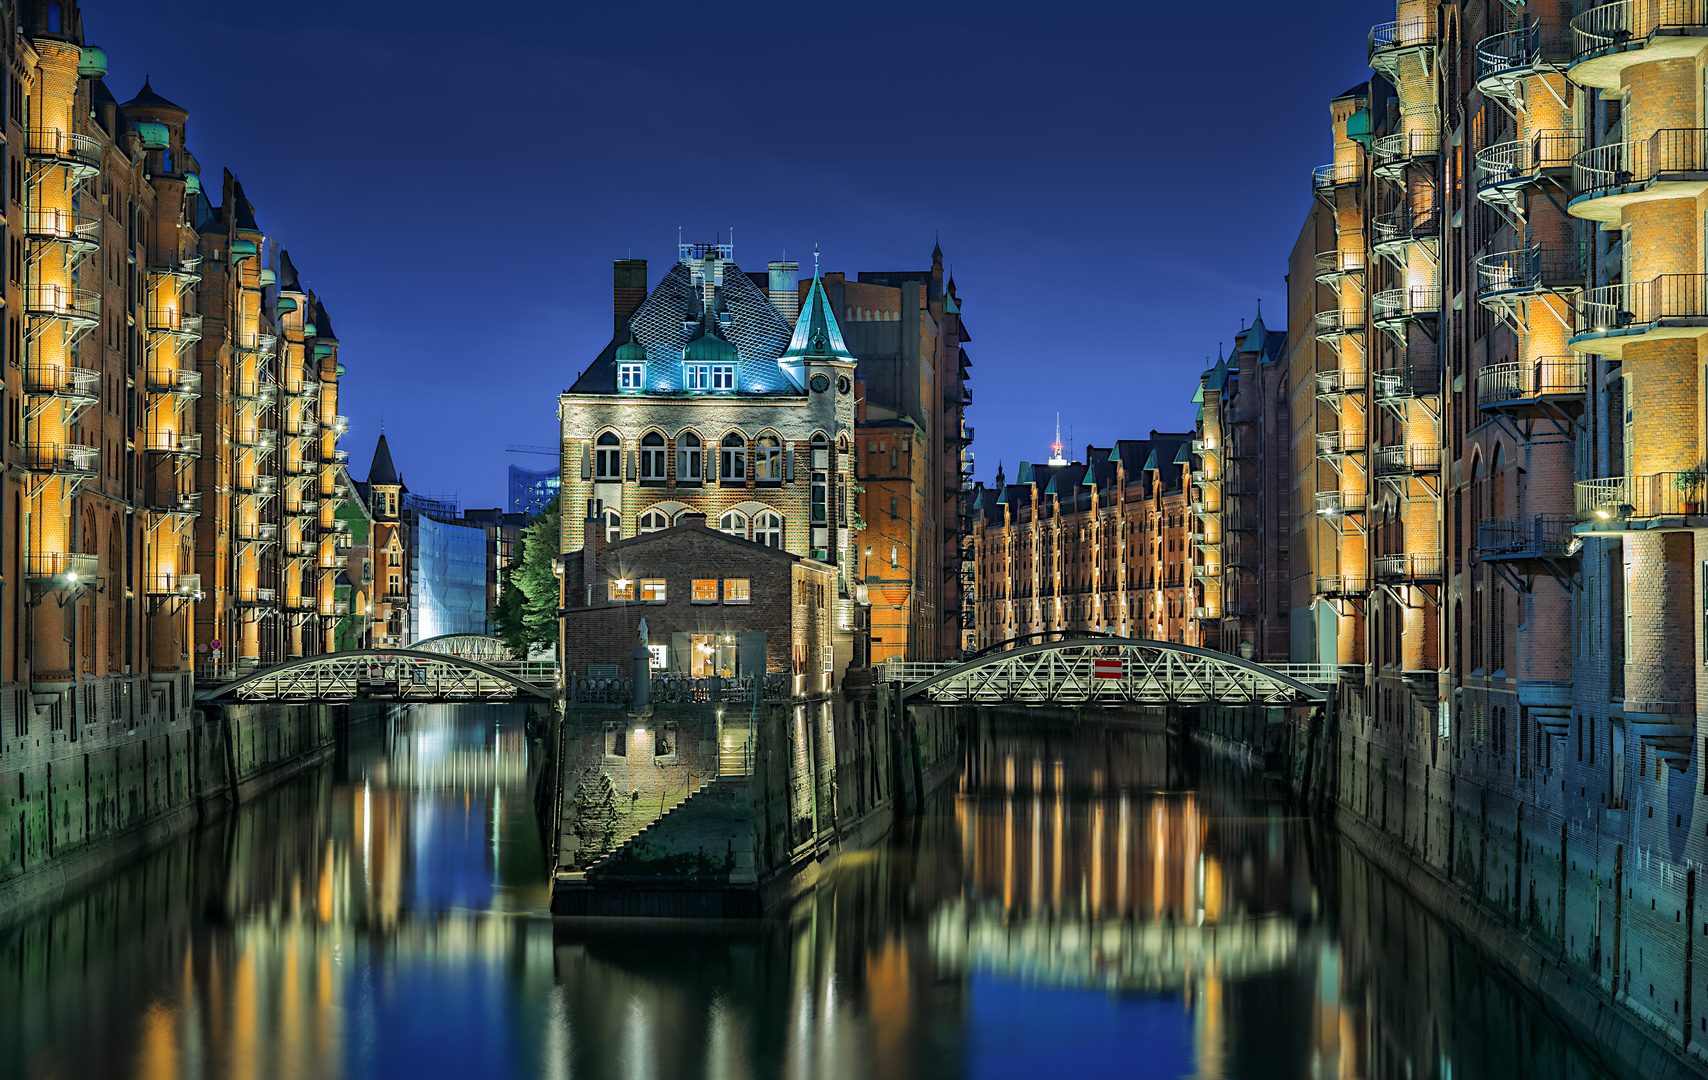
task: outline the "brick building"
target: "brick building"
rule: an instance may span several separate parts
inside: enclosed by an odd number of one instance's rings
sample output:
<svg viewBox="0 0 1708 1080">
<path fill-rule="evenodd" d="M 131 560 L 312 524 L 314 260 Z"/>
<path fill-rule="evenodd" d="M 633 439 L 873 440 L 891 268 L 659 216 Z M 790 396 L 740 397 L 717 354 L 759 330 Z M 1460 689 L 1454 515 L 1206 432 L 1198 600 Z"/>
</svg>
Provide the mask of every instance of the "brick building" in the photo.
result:
<svg viewBox="0 0 1708 1080">
<path fill-rule="evenodd" d="M 666 529 L 606 542 L 604 523 L 594 516 L 583 523 L 583 544 L 563 560 L 562 647 L 566 670 L 584 676 L 597 665 L 614 665 L 622 677 L 628 677 L 641 619 L 645 619 L 656 669 L 697 678 L 731 678 L 767 672 L 792 674 L 794 694 L 819 693 L 833 689 L 842 665 L 835 660 L 832 615 L 838 574 L 830 565 L 709 528 L 705 516 L 687 511 Z"/>
</svg>

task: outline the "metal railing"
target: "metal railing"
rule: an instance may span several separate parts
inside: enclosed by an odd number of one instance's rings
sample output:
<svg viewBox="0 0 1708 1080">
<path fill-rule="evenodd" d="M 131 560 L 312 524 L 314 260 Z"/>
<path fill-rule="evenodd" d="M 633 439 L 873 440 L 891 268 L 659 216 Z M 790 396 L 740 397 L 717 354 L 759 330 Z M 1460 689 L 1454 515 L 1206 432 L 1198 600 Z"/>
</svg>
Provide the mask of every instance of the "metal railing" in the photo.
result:
<svg viewBox="0 0 1708 1080">
<path fill-rule="evenodd" d="M 81 398 L 92 402 L 98 399 L 98 390 L 101 379 L 100 371 L 66 365 L 44 364 L 31 364 L 25 368 L 25 392 L 32 396 Z"/>
<path fill-rule="evenodd" d="M 24 574 L 27 579 L 39 582 L 52 581 L 56 583 L 75 584 L 80 582 L 93 583 L 99 574 L 99 560 L 97 555 L 78 553 L 31 553 L 24 556 Z"/>
<path fill-rule="evenodd" d="M 145 452 L 165 453 L 188 457 L 199 457 L 202 452 L 202 435 L 198 432 L 181 432 L 168 430 L 145 431 L 143 440 Z"/>
<path fill-rule="evenodd" d="M 1377 244 L 1391 244 L 1421 241 L 1437 237 L 1440 231 L 1440 210 L 1434 206 L 1419 208 L 1408 205 L 1402 205 L 1378 216 L 1372 224 Z"/>
<path fill-rule="evenodd" d="M 1479 523 L 1477 550 L 1479 558 L 1495 560 L 1518 558 L 1565 557 L 1572 542 L 1573 518 L 1533 514 L 1527 517 L 1495 520 Z"/>
<path fill-rule="evenodd" d="M 202 276 L 200 269 L 202 257 L 198 255 L 174 259 L 147 266 L 147 273 L 159 276 L 170 276 L 186 282 L 198 282 Z"/>
<path fill-rule="evenodd" d="M 1344 430 L 1336 430 L 1317 433 L 1317 454 L 1322 457 L 1336 457 L 1351 453 L 1361 453 L 1364 449 L 1364 441 L 1365 437 L 1363 433 Z"/>
<path fill-rule="evenodd" d="M 150 307 L 145 316 L 145 327 L 152 333 L 169 334 L 188 339 L 198 339 L 202 336 L 203 318 L 199 313 L 187 312 L 175 307 Z"/>
<path fill-rule="evenodd" d="M 1596 197 L 1626 187 L 1650 183 L 1667 174 L 1708 172 L 1708 128 L 1666 128 L 1655 131 L 1647 140 L 1613 143 L 1582 150 L 1573 158 L 1574 178 L 1580 199 Z"/>
<path fill-rule="evenodd" d="M 157 513 L 191 516 L 199 516 L 201 495 L 200 491 L 178 492 L 158 492 L 147 499 L 147 508 L 151 511 Z"/>
<path fill-rule="evenodd" d="M 1443 454 L 1439 447 L 1423 445 L 1398 445 L 1378 448 L 1375 453 L 1375 472 L 1378 477 L 1406 476 L 1440 472 Z"/>
<path fill-rule="evenodd" d="M 1321 282 L 1334 278 L 1363 272 L 1365 268 L 1365 257 L 1362 251 L 1337 251 L 1319 252 L 1315 258 L 1315 271 L 1316 279 Z"/>
<path fill-rule="evenodd" d="M 1570 21 L 1574 59 L 1580 61 L 1605 53 L 1643 47 L 1653 35 L 1708 27 L 1708 0 L 1619 0 L 1589 9 Z"/>
<path fill-rule="evenodd" d="M 239 494 L 248 495 L 271 496 L 276 493 L 277 485 L 277 478 L 269 476 L 240 477 L 233 482 L 233 487 Z"/>
<path fill-rule="evenodd" d="M 1477 376 L 1477 392 L 1479 408 L 1493 408 L 1508 402 L 1527 400 L 1553 395 L 1582 395 L 1588 391 L 1588 363 L 1585 354 L 1573 354 L 1566 356 L 1548 356 L 1529 361 L 1513 362 L 1485 367 Z"/>
<path fill-rule="evenodd" d="M 276 542 L 278 537 L 278 525 L 274 523 L 249 523 L 237 525 L 236 532 L 237 537 L 240 541 L 257 542 Z"/>
<path fill-rule="evenodd" d="M 1380 401 L 1402 400 L 1438 394 L 1440 390 L 1440 372 L 1433 369 L 1418 369 L 1411 364 L 1402 367 L 1385 369 L 1376 373 L 1373 379 L 1375 397 Z"/>
<path fill-rule="evenodd" d="M 1437 315 L 1441 305 L 1441 289 L 1434 285 L 1414 285 L 1377 292 L 1372 299 L 1375 320 L 1381 324 Z"/>
<path fill-rule="evenodd" d="M 1363 388 L 1364 376 L 1362 372 L 1348 372 L 1343 369 L 1317 372 L 1317 392 L 1319 397 L 1328 397 L 1357 392 Z"/>
<path fill-rule="evenodd" d="M 1312 172 L 1312 190 L 1320 191 L 1357 183 L 1361 180 L 1363 173 L 1361 161 L 1344 162 L 1336 162 L 1315 167 Z"/>
<path fill-rule="evenodd" d="M 1434 156 L 1439 150 L 1439 132 L 1433 128 L 1434 119 L 1432 115 L 1429 119 L 1429 126 L 1421 130 L 1415 126 L 1382 137 L 1374 141 L 1373 152 L 1379 168 L 1420 158 Z"/>
<path fill-rule="evenodd" d="M 27 135 L 27 157 L 40 161 L 48 161 L 68 166 L 78 173 L 93 175 L 100 171 L 102 155 L 100 142 L 93 138 L 59 130 L 38 128 L 30 130 Z"/>
<path fill-rule="evenodd" d="M 1410 49 L 1434 47 L 1438 39 L 1437 20 L 1431 17 L 1416 17 L 1375 25 L 1370 32 L 1368 39 L 1368 58 L 1373 67 L 1396 53 Z"/>
<path fill-rule="evenodd" d="M 270 429 L 257 428 L 247 431 L 240 431 L 234 437 L 234 441 L 237 446 L 244 449 L 270 451 L 276 448 L 277 440 L 277 432 Z"/>
<path fill-rule="evenodd" d="M 202 373 L 195 369 L 159 369 L 145 374 L 145 386 L 148 392 L 189 397 L 199 396 L 202 386 Z"/>
<path fill-rule="evenodd" d="M 1488 254 L 1475 259 L 1478 299 L 1504 294 L 1530 294 L 1567 288 L 1580 288 L 1587 273 L 1586 250 L 1580 245 L 1537 245 L 1526 248 Z"/>
<path fill-rule="evenodd" d="M 168 596 L 195 599 L 202 597 L 200 574 L 168 574 L 148 575 L 144 586 L 148 596 L 163 597 Z"/>
<path fill-rule="evenodd" d="M 79 250 L 92 250 L 99 247 L 101 240 L 101 218 L 98 214 L 46 207 L 32 207 L 26 212 L 25 233 L 34 242 L 62 243 Z"/>
<path fill-rule="evenodd" d="M 56 475 L 93 476 L 98 471 L 99 450 L 95 447 L 70 443 L 48 442 L 30 442 L 25 445 L 24 462 L 25 468 L 29 471 Z"/>
<path fill-rule="evenodd" d="M 1314 320 L 1316 332 L 1319 337 L 1338 337 L 1343 335 L 1362 331 L 1364 315 L 1361 306 L 1358 310 L 1348 311 L 1341 308 L 1334 308 L 1316 313 Z"/>
<path fill-rule="evenodd" d="M 1370 588 L 1368 576 L 1364 574 L 1341 573 L 1343 574 L 1318 575 L 1316 579 L 1316 595 L 1330 597 L 1360 596 L 1368 594 Z"/>
<path fill-rule="evenodd" d="M 91 325 L 99 322 L 101 309 L 101 296 L 98 291 L 48 284 L 33 284 L 25 287 L 25 311 L 33 318 L 53 318 Z"/>
<path fill-rule="evenodd" d="M 1546 171 L 1571 169 L 1582 148 L 1582 136 L 1567 131 L 1543 130 L 1527 140 L 1505 142 L 1489 146 L 1477 151 L 1473 166 L 1476 183 L 1480 193 L 1527 183 Z"/>
<path fill-rule="evenodd" d="M 1333 490 L 1316 492 L 1316 512 L 1323 516 L 1335 516 L 1343 514 L 1363 512 L 1367 506 L 1367 493 L 1363 491 Z"/>
<path fill-rule="evenodd" d="M 1579 481 L 1573 486 L 1578 520 L 1601 521 L 1662 517 L 1695 517 L 1703 514 L 1705 492 L 1708 488 L 1701 470 L 1687 470 Z"/>
<path fill-rule="evenodd" d="M 1659 276 L 1647 282 L 1611 285 L 1587 290 L 1584 294 L 1581 307 L 1586 328 L 1600 333 L 1650 324 L 1666 319 L 1708 319 L 1708 274 L 1668 274 Z"/>
<path fill-rule="evenodd" d="M 1443 563 L 1440 552 L 1408 552 L 1404 553 L 1377 555 L 1376 560 L 1376 579 L 1381 582 L 1396 583 L 1441 580 Z"/>
<path fill-rule="evenodd" d="M 1483 93 L 1511 94 L 1518 80 L 1536 71 L 1566 62 L 1573 51 L 1569 22 L 1559 19 L 1542 19 L 1516 29 L 1487 36 L 1478 43 L 1475 52 L 1475 81 Z"/>
<path fill-rule="evenodd" d="M 277 591 L 273 588 L 240 588 L 235 591 L 235 597 L 239 607 L 270 607 L 275 606 Z"/>
</svg>

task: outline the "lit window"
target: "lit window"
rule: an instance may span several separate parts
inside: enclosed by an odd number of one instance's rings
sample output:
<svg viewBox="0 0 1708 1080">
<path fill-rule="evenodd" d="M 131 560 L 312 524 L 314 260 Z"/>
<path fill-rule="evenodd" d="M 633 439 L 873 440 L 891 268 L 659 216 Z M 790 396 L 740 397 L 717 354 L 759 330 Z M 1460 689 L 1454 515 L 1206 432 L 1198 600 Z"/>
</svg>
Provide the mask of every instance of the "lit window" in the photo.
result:
<svg viewBox="0 0 1708 1080">
<path fill-rule="evenodd" d="M 749 602 L 749 579 L 740 579 L 730 578 L 724 580 L 724 603 L 729 604 L 745 604 Z"/>
<path fill-rule="evenodd" d="M 662 530 L 668 527 L 668 520 L 662 512 L 654 510 L 643 514 L 639 520 L 638 531 L 641 535 Z"/>
<path fill-rule="evenodd" d="M 719 531 L 735 537 L 743 539 L 747 539 L 747 519 L 741 512 L 732 510 L 722 515 L 719 521 Z"/>
<path fill-rule="evenodd" d="M 635 594 L 635 583 L 632 579 L 624 578 L 608 579 L 608 600 L 612 602 L 633 601 Z"/>
<path fill-rule="evenodd" d="M 666 454 L 664 437 L 656 432 L 651 432 L 642 437 L 641 444 L 639 473 L 641 481 L 663 482 L 666 478 Z"/>
<path fill-rule="evenodd" d="M 746 453 L 746 439 L 739 433 L 732 433 L 725 436 L 720 446 L 720 480 L 727 482 L 744 482 L 746 473 L 745 465 Z"/>
<path fill-rule="evenodd" d="M 755 479 L 762 482 L 769 481 L 774 482 L 783 480 L 782 453 L 780 441 L 776 436 L 766 435 L 760 437 L 757 441 L 754 464 Z"/>
<path fill-rule="evenodd" d="M 698 436 L 692 432 L 684 432 L 677 439 L 677 483 L 689 482 L 698 483 L 702 478 L 702 444 Z"/>
<path fill-rule="evenodd" d="M 621 453 L 619 436 L 612 432 L 605 432 L 597 438 L 595 454 L 595 477 L 601 480 L 617 480 L 621 478 Z"/>
<path fill-rule="evenodd" d="M 718 599 L 718 579 L 692 579 L 691 602 L 695 604 L 716 604 Z"/>
<path fill-rule="evenodd" d="M 639 390 L 643 388 L 644 382 L 643 369 L 644 365 L 638 363 L 630 364 L 619 364 L 619 388 L 623 390 Z"/>
<path fill-rule="evenodd" d="M 719 364 L 711 366 L 711 374 L 712 390 L 727 391 L 734 389 L 734 365 Z"/>
<path fill-rule="evenodd" d="M 779 550 L 783 545 L 783 518 L 774 512 L 766 511 L 759 515 L 754 524 L 754 541 Z"/>
<path fill-rule="evenodd" d="M 643 603 L 664 603 L 666 599 L 666 580 L 661 578 L 641 579 L 640 584 L 640 598 Z"/>
<path fill-rule="evenodd" d="M 709 389 L 711 365 L 696 364 L 685 366 L 685 390 L 704 390 Z"/>
</svg>

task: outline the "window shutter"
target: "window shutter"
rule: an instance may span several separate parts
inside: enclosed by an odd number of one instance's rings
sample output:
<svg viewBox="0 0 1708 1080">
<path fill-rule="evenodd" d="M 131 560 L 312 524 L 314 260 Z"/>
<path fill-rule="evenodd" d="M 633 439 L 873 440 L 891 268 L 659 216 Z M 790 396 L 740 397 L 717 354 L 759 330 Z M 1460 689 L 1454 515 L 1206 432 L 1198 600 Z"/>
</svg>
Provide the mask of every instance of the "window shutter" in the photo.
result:
<svg viewBox="0 0 1708 1080">
<path fill-rule="evenodd" d="M 795 452 L 792 444 L 785 448 L 785 476 L 786 480 L 792 482 L 795 478 Z"/>
<path fill-rule="evenodd" d="M 629 481 L 633 481 L 637 479 L 638 462 L 638 451 L 633 449 L 624 451 L 627 464 L 626 472 L 626 476 Z"/>
<path fill-rule="evenodd" d="M 581 449 L 581 479 L 589 482 L 592 478 L 592 452 L 589 444 L 584 444 Z"/>
</svg>

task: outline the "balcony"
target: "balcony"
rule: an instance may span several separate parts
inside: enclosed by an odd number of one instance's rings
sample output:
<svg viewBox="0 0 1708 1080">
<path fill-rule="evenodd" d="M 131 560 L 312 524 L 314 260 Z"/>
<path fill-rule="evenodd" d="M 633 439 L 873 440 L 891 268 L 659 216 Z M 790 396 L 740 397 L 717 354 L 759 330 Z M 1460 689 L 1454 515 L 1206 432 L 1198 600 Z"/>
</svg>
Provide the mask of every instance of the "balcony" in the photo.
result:
<svg viewBox="0 0 1708 1080">
<path fill-rule="evenodd" d="M 78 444 L 50 442 L 32 442 L 26 444 L 23 463 L 26 470 L 37 474 L 85 479 L 95 477 L 98 471 L 99 452 L 97 448 Z"/>
<path fill-rule="evenodd" d="M 273 523 L 260 523 L 253 522 L 238 525 L 235 530 L 238 539 L 245 542 L 256 543 L 276 543 L 278 538 L 278 525 Z"/>
<path fill-rule="evenodd" d="M 87 408 L 99 401 L 100 372 L 84 368 L 46 364 L 33 364 L 26 367 L 24 386 L 26 395 L 39 398 L 59 398 L 75 409 Z"/>
<path fill-rule="evenodd" d="M 1542 72 L 1561 70 L 1572 57 L 1572 37 L 1568 23 L 1557 19 L 1544 19 L 1519 28 L 1485 37 L 1477 46 L 1475 56 L 1475 77 L 1477 89 L 1486 95 L 1512 100 L 1519 96 L 1522 80 Z"/>
<path fill-rule="evenodd" d="M 35 284 L 24 287 L 25 313 L 35 320 L 62 320 L 81 332 L 91 329 L 100 322 L 101 297 L 99 292 L 67 286 Z"/>
<path fill-rule="evenodd" d="M 1478 407 L 1483 411 L 1514 414 L 1528 414 L 1540 409 L 1546 410 L 1581 411 L 1588 388 L 1588 359 L 1580 355 L 1544 357 L 1532 361 L 1500 364 L 1484 368 L 1477 377 Z"/>
<path fill-rule="evenodd" d="M 1351 514 L 1363 513 L 1367 507 L 1367 493 L 1360 490 L 1333 490 L 1316 492 L 1316 513 L 1324 517 L 1334 517 Z"/>
<path fill-rule="evenodd" d="M 97 214 L 70 210 L 36 207 L 28 210 L 25 215 L 25 236 L 34 244 L 57 244 L 74 253 L 85 253 L 99 249 L 101 241 L 101 217 Z"/>
<path fill-rule="evenodd" d="M 1617 355 L 1630 342 L 1702 337 L 1708 334 L 1708 274 L 1671 274 L 1659 276 L 1648 282 L 1607 286 L 1585 291 L 1580 311 L 1587 329 L 1571 338 L 1568 344 L 1575 351 Z"/>
<path fill-rule="evenodd" d="M 1361 393 L 1364 387 L 1364 377 L 1362 373 L 1339 370 L 1317 372 L 1317 397 L 1338 408 L 1338 400 L 1347 394 Z"/>
<path fill-rule="evenodd" d="M 1582 136 L 1563 130 L 1544 130 L 1527 140 L 1496 144 L 1478 151 L 1474 160 L 1474 176 L 1479 198 L 1485 202 L 1511 204 L 1518 202 L 1532 185 L 1548 180 L 1563 188 L 1571 177 L 1575 160 L 1582 147 Z"/>
<path fill-rule="evenodd" d="M 307 476 L 315 470 L 317 463 L 310 459 L 299 457 L 295 459 L 287 459 L 282 466 L 282 471 L 289 476 Z"/>
<path fill-rule="evenodd" d="M 1374 395 L 1378 403 L 1391 404 L 1438 395 L 1440 391 L 1440 373 L 1432 369 L 1419 369 L 1412 365 L 1381 370 L 1373 377 Z"/>
<path fill-rule="evenodd" d="M 1392 77 L 1406 56 L 1435 48 L 1438 40 L 1438 30 L 1436 17 L 1432 14 L 1427 17 L 1413 17 L 1403 20 L 1376 25 L 1371 30 L 1368 39 L 1368 62 L 1371 67 Z"/>
<path fill-rule="evenodd" d="M 202 435 L 197 432 L 179 432 L 170 430 L 146 431 L 143 436 L 144 452 L 166 454 L 181 458 L 199 458 L 202 452 Z"/>
<path fill-rule="evenodd" d="M 1374 170 L 1378 175 L 1391 178 L 1399 177 L 1408 165 L 1434 158 L 1439 151 L 1439 136 L 1434 115 L 1418 116 L 1409 121 L 1402 119 L 1404 129 L 1376 139 L 1373 145 L 1375 163 Z"/>
<path fill-rule="evenodd" d="M 1435 205 L 1421 208 L 1403 205 L 1376 217 L 1373 226 L 1376 249 L 1380 252 L 1398 251 L 1408 245 L 1426 242 L 1437 238 L 1440 231 L 1440 215 Z"/>
<path fill-rule="evenodd" d="M 1410 321 L 1437 317 L 1441 304 L 1441 290 L 1435 285 L 1416 285 L 1383 291 L 1375 294 L 1372 301 L 1375 323 L 1383 328 L 1392 330 Z"/>
<path fill-rule="evenodd" d="M 276 494 L 277 481 L 275 477 L 269 476 L 254 476 L 240 477 L 233 484 L 234 489 L 240 494 L 247 495 L 269 497 Z"/>
<path fill-rule="evenodd" d="M 148 265 L 147 272 L 152 278 L 173 280 L 180 288 L 200 283 L 202 276 L 200 268 L 202 261 L 201 255 L 181 258 L 169 259 Z"/>
<path fill-rule="evenodd" d="M 1576 84 L 1618 90 L 1622 71 L 1630 65 L 1672 58 L 1694 57 L 1700 50 L 1700 37 L 1708 28 L 1708 3 L 1703 0 L 1622 0 L 1594 7 L 1573 18 L 1570 23 L 1573 57 L 1568 73 Z"/>
<path fill-rule="evenodd" d="M 1219 619 L 1220 615 L 1218 611 L 1215 607 L 1206 605 L 1201 605 L 1192 607 L 1193 618 L 1200 620 L 1212 620 Z"/>
<path fill-rule="evenodd" d="M 1649 139 L 1633 142 L 1613 143 L 1582 150 L 1573 158 L 1574 180 L 1578 193 L 1567 205 L 1567 212 L 1576 217 L 1617 225 L 1625 207 L 1639 202 L 1695 197 L 1708 190 L 1708 128 L 1669 128 L 1657 130 Z"/>
<path fill-rule="evenodd" d="M 1327 193 L 1339 188 L 1353 186 L 1361 182 L 1363 172 L 1361 162 L 1356 160 L 1348 162 L 1336 162 L 1315 167 L 1312 172 L 1312 190 L 1317 193 Z"/>
<path fill-rule="evenodd" d="M 1375 579 L 1384 584 L 1416 584 L 1438 582 L 1442 579 L 1443 562 L 1440 552 L 1409 552 L 1409 553 L 1377 555 Z"/>
<path fill-rule="evenodd" d="M 76 585 L 80 583 L 94 584 L 99 574 L 98 555 L 77 553 L 35 553 L 24 555 L 24 577 L 30 582 L 43 585 Z"/>
<path fill-rule="evenodd" d="M 334 449 L 329 451 L 322 451 L 320 458 L 321 463 L 325 465 L 346 465 L 350 459 L 347 451 L 340 449 Z"/>
<path fill-rule="evenodd" d="M 320 604 L 320 614 L 324 617 L 343 617 L 349 614 L 349 599 L 335 599 Z"/>
<path fill-rule="evenodd" d="M 51 129 L 31 129 L 27 135 L 27 158 L 38 165 L 68 168 L 76 179 L 86 179 L 97 175 L 101 172 L 102 154 L 100 142 L 94 138 Z"/>
<path fill-rule="evenodd" d="M 1413 446 L 1400 445 L 1381 447 L 1376 450 L 1374 464 L 1375 474 L 1380 478 L 1389 479 L 1440 474 L 1442 462 L 1442 453 L 1439 447 L 1420 445 Z"/>
<path fill-rule="evenodd" d="M 1337 460 L 1349 454 L 1363 453 L 1365 448 L 1363 433 L 1343 430 L 1321 432 L 1316 436 L 1318 457 L 1325 459 Z"/>
<path fill-rule="evenodd" d="M 243 588 L 236 590 L 235 596 L 238 607 L 249 609 L 268 609 L 276 607 L 276 588 Z"/>
<path fill-rule="evenodd" d="M 144 379 L 145 388 L 148 393 L 188 400 L 200 398 L 202 386 L 202 375 L 198 370 L 191 368 L 161 368 L 146 373 Z"/>
<path fill-rule="evenodd" d="M 321 423 L 322 429 L 340 434 L 347 431 L 349 427 L 349 420 L 347 416 L 340 414 L 335 414 L 328 417 L 323 417 Z"/>
<path fill-rule="evenodd" d="M 1314 322 L 1317 338 L 1321 341 L 1332 344 L 1349 334 L 1362 333 L 1364 328 L 1364 315 L 1361 305 L 1355 310 L 1348 311 L 1344 308 L 1336 308 L 1316 313 Z"/>
<path fill-rule="evenodd" d="M 1571 554 L 1573 519 L 1559 516 L 1534 515 L 1527 517 L 1487 521 L 1478 525 L 1477 554 L 1481 560 L 1493 562 L 1550 559 L 1563 559 Z"/>
<path fill-rule="evenodd" d="M 1587 272 L 1586 252 L 1577 245 L 1535 245 L 1530 247 L 1480 256 L 1475 263 L 1478 301 L 1492 308 L 1510 307 L 1519 300 L 1546 294 L 1561 295 L 1580 292 Z"/>
<path fill-rule="evenodd" d="M 270 429 L 256 429 L 240 431 L 234 437 L 235 444 L 241 449 L 255 451 L 262 453 L 269 453 L 276 449 L 277 439 L 277 432 Z"/>
<path fill-rule="evenodd" d="M 239 381 L 234 395 L 240 403 L 257 408 L 271 407 L 277 402 L 278 390 L 275 384 L 252 379 Z"/>
<path fill-rule="evenodd" d="M 1701 517 L 1703 512 L 1706 485 L 1702 472 L 1682 471 L 1623 477 L 1611 477 L 1580 481 L 1574 484 L 1577 520 L 1602 524 L 1613 524 L 1636 519 Z"/>
<path fill-rule="evenodd" d="M 1191 577 L 1199 581 L 1219 581 L 1222 575 L 1222 568 L 1218 565 L 1209 565 L 1199 564 L 1192 567 Z"/>
<path fill-rule="evenodd" d="M 1367 575 L 1343 573 L 1317 576 L 1315 591 L 1317 596 L 1327 599 L 1349 599 L 1362 597 L 1368 594 L 1370 586 Z"/>
<path fill-rule="evenodd" d="M 298 596 L 285 598 L 282 609 L 299 614 L 310 614 L 318 612 L 319 605 L 317 599 L 312 596 Z"/>
<path fill-rule="evenodd" d="M 200 314 L 184 312 L 177 307 L 149 307 L 146 316 L 146 328 L 152 334 L 169 336 L 186 343 L 200 340 L 202 334 L 203 318 Z"/>
<path fill-rule="evenodd" d="M 1365 269 L 1365 257 L 1362 251 L 1331 251 L 1317 253 L 1315 261 L 1315 279 L 1320 284 L 1327 285 L 1338 290 L 1339 284 L 1348 277 L 1362 274 Z"/>
<path fill-rule="evenodd" d="M 201 599 L 202 594 L 199 574 L 158 574 L 148 576 L 145 583 L 146 594 L 152 598 Z"/>
<path fill-rule="evenodd" d="M 146 507 L 150 512 L 170 517 L 197 518 L 200 514 L 201 493 L 196 491 L 184 492 L 158 492 L 148 497 Z"/>
</svg>

